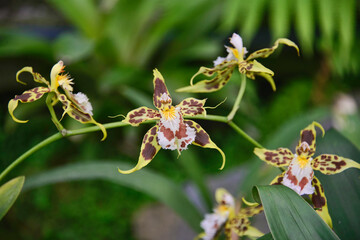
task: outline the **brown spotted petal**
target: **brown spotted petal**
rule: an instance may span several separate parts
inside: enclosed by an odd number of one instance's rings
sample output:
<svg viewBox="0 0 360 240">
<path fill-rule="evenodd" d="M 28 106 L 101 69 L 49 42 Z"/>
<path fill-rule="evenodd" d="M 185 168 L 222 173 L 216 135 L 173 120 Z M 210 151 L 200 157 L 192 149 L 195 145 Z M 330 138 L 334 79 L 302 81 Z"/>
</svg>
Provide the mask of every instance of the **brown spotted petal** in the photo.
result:
<svg viewBox="0 0 360 240">
<path fill-rule="evenodd" d="M 264 210 L 263 206 L 258 204 L 259 205 L 253 206 L 252 206 L 245 208 L 241 208 L 240 211 L 241 214 L 247 216 L 247 217 L 251 217 L 260 213 Z"/>
<path fill-rule="evenodd" d="M 159 129 L 159 125 L 156 125 L 150 129 L 145 135 L 143 139 L 139 157 L 137 165 L 133 168 L 129 170 L 122 170 L 118 169 L 119 172 L 123 174 L 129 174 L 138 170 L 139 170 L 149 164 L 154 157 L 161 148 L 157 141 L 157 133 Z"/>
<path fill-rule="evenodd" d="M 270 185 L 281 185 L 282 183 L 285 172 L 283 172 L 277 176 L 271 181 Z"/>
<path fill-rule="evenodd" d="M 312 164 L 313 169 L 321 172 L 328 175 L 339 173 L 347 169 L 352 167 L 360 169 L 360 164 L 350 159 L 345 158 L 340 156 L 329 154 L 323 154 L 313 159 Z"/>
<path fill-rule="evenodd" d="M 169 100 L 168 104 L 172 105 L 171 104 L 171 98 L 166 86 L 165 81 L 163 77 L 160 72 L 156 69 L 155 68 L 153 72 L 154 76 L 153 83 L 154 87 L 153 102 L 155 107 L 159 109 L 161 109 L 163 106 L 162 99 L 161 99 L 164 95 L 164 94 L 168 96 Z"/>
<path fill-rule="evenodd" d="M 175 107 L 180 107 L 180 112 L 181 110 L 182 115 L 188 116 L 205 115 L 206 115 L 206 111 L 204 107 L 206 100 L 207 99 L 200 100 L 193 98 L 186 98 Z"/>
<path fill-rule="evenodd" d="M 310 149 L 308 151 L 307 149 L 306 155 L 310 157 L 313 156 L 316 150 L 316 132 L 315 127 L 317 127 L 321 129 L 324 136 L 325 132 L 322 126 L 318 123 L 314 121 L 314 122 L 307 126 L 305 129 L 301 130 L 299 143 L 298 144 L 296 148 L 296 152 L 298 156 L 299 156 L 305 153 L 303 151 L 300 147 L 303 142 L 305 142 L 309 145 Z"/>
<path fill-rule="evenodd" d="M 225 155 L 221 149 L 213 142 L 212 141 L 209 136 L 201 126 L 195 122 L 191 120 L 184 120 L 184 124 L 185 123 L 192 128 L 193 128 L 196 130 L 196 134 L 195 141 L 192 142 L 192 144 L 205 148 L 211 148 L 215 149 L 219 151 L 222 157 L 222 164 L 220 168 L 221 171 L 225 165 L 225 161 L 226 161 Z"/>
<path fill-rule="evenodd" d="M 299 49 L 297 45 L 293 42 L 285 38 L 281 38 L 277 40 L 276 41 L 273 47 L 269 48 L 266 48 L 256 51 L 249 55 L 247 59 L 245 60 L 248 61 L 257 58 L 266 58 L 270 55 L 278 48 L 279 44 L 284 44 L 288 46 L 293 47 L 297 50 L 298 56 L 299 54 Z"/>
<path fill-rule="evenodd" d="M 270 150 L 263 148 L 254 148 L 254 153 L 262 160 L 274 166 L 279 167 L 288 166 L 293 158 L 294 158 L 294 156 L 290 150 L 286 148 L 279 148 L 276 150 Z"/>
<path fill-rule="evenodd" d="M 17 82 L 21 83 L 25 85 L 26 85 L 25 83 L 19 80 L 19 75 L 24 72 L 28 72 L 32 75 L 35 82 L 46 84 L 49 88 L 50 86 L 49 82 L 38 73 L 34 72 L 32 67 L 25 67 L 23 68 L 17 72 L 16 77 Z"/>
<path fill-rule="evenodd" d="M 263 236 L 264 234 L 256 228 L 251 226 L 249 220 L 247 216 L 241 213 L 236 216 L 228 220 L 225 226 L 225 235 L 226 233 L 228 239 L 234 239 L 233 236 L 240 236 L 240 237 L 244 236 L 248 236 L 251 238 L 257 238 Z"/>
<path fill-rule="evenodd" d="M 323 220 L 332 228 L 332 221 L 328 211 L 327 200 L 324 193 L 324 190 L 319 180 L 314 176 L 314 178 L 312 182 L 313 187 L 315 188 L 315 192 L 309 196 L 313 204 L 316 211 Z"/>
<path fill-rule="evenodd" d="M 276 89 L 275 83 L 272 77 L 274 74 L 275 73 L 271 70 L 267 68 L 260 63 L 255 60 L 254 60 L 250 62 L 242 62 L 239 66 L 239 71 L 242 73 L 246 74 L 247 77 L 254 80 L 256 76 L 259 76 L 265 78 L 270 84 L 274 92 Z"/>
<path fill-rule="evenodd" d="M 224 61 L 226 62 L 220 64 L 213 68 L 211 68 L 201 67 L 197 73 L 193 76 L 190 83 L 192 85 L 185 87 L 175 90 L 178 92 L 213 92 L 221 89 L 230 79 L 237 63 L 236 61 L 232 61 L 228 62 Z M 193 84 L 193 81 L 196 76 L 202 74 L 209 77 L 214 76 L 212 79 L 208 80 L 202 80 L 198 82 L 195 84 Z"/>
<path fill-rule="evenodd" d="M 20 95 L 15 95 L 15 97 L 9 101 L 8 105 L 8 109 L 11 116 L 15 122 L 21 123 L 25 123 L 29 120 L 20 120 L 16 118 L 13 114 L 14 110 L 17 108 L 18 104 L 19 101 L 23 103 L 27 103 L 35 101 L 39 99 L 46 93 L 50 92 L 50 89 L 46 87 L 37 87 L 32 89 L 31 89 L 24 92 Z"/>
<path fill-rule="evenodd" d="M 133 110 L 128 113 L 123 121 L 124 122 L 129 124 L 133 126 L 137 126 L 143 122 L 145 121 L 152 120 L 156 120 L 161 118 L 160 112 L 146 107 L 140 107 L 138 108 Z"/>
<path fill-rule="evenodd" d="M 103 134 L 103 138 L 101 139 L 102 141 L 106 139 L 107 135 L 107 133 L 105 127 L 101 124 L 95 121 L 91 115 L 90 114 L 83 111 L 74 104 L 63 94 L 59 94 L 58 98 L 59 100 L 63 105 L 64 112 L 63 115 L 67 114 L 72 118 L 79 122 L 84 124 L 91 123 L 97 125 L 101 130 Z"/>
</svg>

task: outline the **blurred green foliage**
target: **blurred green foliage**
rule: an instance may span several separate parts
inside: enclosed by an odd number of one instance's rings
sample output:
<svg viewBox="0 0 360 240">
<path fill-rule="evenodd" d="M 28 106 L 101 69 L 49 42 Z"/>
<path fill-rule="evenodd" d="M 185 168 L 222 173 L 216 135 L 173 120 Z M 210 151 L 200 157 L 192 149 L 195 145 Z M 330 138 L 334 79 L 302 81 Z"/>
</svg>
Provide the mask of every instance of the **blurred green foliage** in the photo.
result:
<svg viewBox="0 0 360 240">
<path fill-rule="evenodd" d="M 0 171 L 7 166 L 22 153 L 56 131 L 43 102 L 21 105 L 16 111 L 17 116 L 31 120 L 25 125 L 13 123 L 7 112 L 7 102 L 15 95 L 28 88 L 15 83 L 15 73 L 24 66 L 33 66 L 34 70 L 47 77 L 53 64 L 62 59 L 67 66 L 67 70 L 75 80 L 75 89 L 86 93 L 92 102 L 96 120 L 103 124 L 115 120 L 107 117 L 122 114 L 141 105 L 152 107 L 152 68 L 158 68 L 165 78 L 170 92 L 189 83 L 190 77 L 202 66 L 211 66 L 216 57 L 226 55 L 223 46 L 232 32 L 238 32 L 242 36 L 249 51 L 270 46 L 277 37 L 286 37 L 298 43 L 301 50 L 301 58 L 296 57 L 291 50 L 285 48 L 276 55 L 261 62 L 274 71 L 277 90 L 274 94 L 264 80 L 248 81 L 246 92 L 235 122 L 257 140 L 271 143 L 271 135 L 290 119 L 301 119 L 318 106 L 330 106 L 339 92 L 345 92 L 359 99 L 360 82 L 358 81 L 360 65 L 359 5 L 356 0 L 319 0 L 315 1 L 257 0 L 250 1 L 180 0 L 167 1 L 151 0 L 128 1 L 118 0 L 50 0 L 46 2 L 30 0 L 2 2 L 0 34 L 1 109 L 0 120 Z M 125 188 L 101 182 L 84 182 L 80 183 L 66 183 L 23 194 L 0 224 L 0 235 L 10 239 L 75 239 L 117 239 L 122 238 L 131 239 L 131 215 L 141 204 L 151 201 L 150 197 Z M 90 159 L 126 159 L 135 165 L 141 139 L 148 127 L 113 129 L 104 143 L 99 142 L 100 133 L 79 136 L 53 143 L 32 156 L 10 176 L 29 175 L 69 163 Z M 247 162 L 252 158 L 252 146 L 220 123 L 199 121 L 215 142 L 223 149 L 227 156 L 226 170 Z M 182 158 L 177 160 L 170 151 L 161 151 L 149 167 L 160 172 L 179 183 L 189 180 Z M 240 77 L 235 74 L 232 81 L 221 91 L 210 95 L 200 94 L 194 97 L 208 98 L 207 105 L 214 106 L 226 98 L 226 102 L 215 110 L 208 110 L 212 114 L 228 114 L 237 93 Z M 218 173 L 218 156 L 212 151 L 190 147 L 189 149 L 201 168 L 203 175 Z M 80 127 L 71 119 L 65 118 L 62 123 L 69 128 Z M 175 103 L 187 95 L 172 94 Z M 244 184 L 243 192 L 250 191 L 252 186 Z M 23 78 L 32 86 L 29 75 Z M 293 125 L 289 130 L 299 131 Z M 356 144 L 359 138 L 351 137 Z M 259 169 L 261 162 L 254 169 Z"/>
</svg>

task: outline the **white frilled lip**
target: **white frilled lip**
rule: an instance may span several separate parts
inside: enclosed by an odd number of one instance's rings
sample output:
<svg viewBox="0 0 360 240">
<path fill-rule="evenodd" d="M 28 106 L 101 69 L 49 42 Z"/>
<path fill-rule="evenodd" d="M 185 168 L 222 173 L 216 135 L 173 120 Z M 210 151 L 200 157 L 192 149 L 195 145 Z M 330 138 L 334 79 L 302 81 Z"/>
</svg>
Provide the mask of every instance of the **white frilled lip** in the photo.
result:
<svg viewBox="0 0 360 240">
<path fill-rule="evenodd" d="M 244 46 L 243 48 L 243 43 L 242 39 L 238 34 L 234 33 L 230 39 L 230 42 L 235 48 L 238 52 L 239 55 L 243 58 L 247 52 L 247 50 Z M 226 46 L 225 47 L 228 53 L 227 57 L 219 57 L 214 61 L 214 66 L 215 66 L 219 65 L 225 61 L 239 60 L 236 57 L 233 52 L 233 48 Z"/>
<path fill-rule="evenodd" d="M 300 195 L 309 194 L 313 194 L 315 190 L 313 186 L 312 187 L 312 182 L 314 174 L 314 172 L 311 165 L 312 158 L 309 158 L 309 159 L 305 166 L 301 167 L 300 163 L 299 162 L 297 154 L 295 154 L 293 159 L 284 175 L 283 179 L 282 184 L 290 188 L 296 192 Z"/>
<path fill-rule="evenodd" d="M 212 240 L 217 232 L 226 221 L 227 220 L 227 216 L 215 213 L 211 213 L 213 214 L 207 214 L 206 213 L 205 218 L 200 224 L 201 228 L 203 228 L 205 233 L 205 236 L 202 237 L 203 240 Z"/>
<path fill-rule="evenodd" d="M 87 113 L 91 115 L 93 115 L 93 108 L 88 98 L 84 93 L 80 92 L 73 94 L 73 96 L 75 100 L 85 113 Z"/>
</svg>

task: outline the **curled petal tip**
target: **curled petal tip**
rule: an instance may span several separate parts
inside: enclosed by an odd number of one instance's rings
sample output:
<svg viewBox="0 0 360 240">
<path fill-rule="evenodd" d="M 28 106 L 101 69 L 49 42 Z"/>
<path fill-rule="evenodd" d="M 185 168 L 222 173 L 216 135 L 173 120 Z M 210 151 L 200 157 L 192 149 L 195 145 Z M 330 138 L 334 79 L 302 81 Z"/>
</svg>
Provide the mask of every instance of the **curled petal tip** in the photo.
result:
<svg viewBox="0 0 360 240">
<path fill-rule="evenodd" d="M 118 168 L 118 172 L 122 174 L 129 174 L 134 172 L 138 170 L 140 170 L 135 167 L 129 170 L 122 170 Z"/>
</svg>

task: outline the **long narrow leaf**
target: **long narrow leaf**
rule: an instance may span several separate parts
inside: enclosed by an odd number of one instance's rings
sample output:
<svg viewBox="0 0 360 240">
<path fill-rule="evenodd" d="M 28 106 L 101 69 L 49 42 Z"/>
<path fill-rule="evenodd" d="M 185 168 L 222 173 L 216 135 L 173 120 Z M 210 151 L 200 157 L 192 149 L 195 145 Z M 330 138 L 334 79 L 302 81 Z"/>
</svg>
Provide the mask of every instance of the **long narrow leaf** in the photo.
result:
<svg viewBox="0 0 360 240">
<path fill-rule="evenodd" d="M 140 191 L 154 197 L 170 207 L 180 216 L 196 231 L 200 231 L 200 226 L 199 224 L 202 218 L 200 214 L 184 193 L 181 187 L 163 176 L 146 169 L 127 175 L 120 174 L 117 169 L 131 169 L 131 165 L 119 162 L 92 162 L 72 164 L 57 168 L 29 178 L 24 187 L 25 190 L 27 190 L 45 185 L 68 181 L 83 180 L 98 179 L 105 180 Z"/>
<path fill-rule="evenodd" d="M 14 203 L 20 193 L 24 183 L 26 177 L 22 176 L 13 179 L 9 181 L 0 187 L 0 220 L 2 219 Z"/>
<path fill-rule="evenodd" d="M 271 186 L 255 186 L 253 189 L 253 194 L 255 199 L 263 204 L 265 215 L 271 232 L 274 239 L 310 239 L 314 240 L 318 239 L 320 240 L 325 239 L 329 240 L 334 239 L 339 239 L 337 236 L 305 200 L 292 190 L 290 188 L 280 185 L 275 185 Z"/>
<path fill-rule="evenodd" d="M 333 221 L 333 227 L 334 229 L 341 239 L 359 239 L 360 235 L 360 217 L 359 219 L 360 211 L 360 170 L 356 169 L 349 169 L 341 173 L 334 175 L 329 175 L 317 174 L 317 176 L 320 180 L 324 188 L 326 196 L 328 200 L 329 212 Z M 328 153 L 332 153 L 359 161 L 360 151 L 338 132 L 332 129 L 327 131 L 325 137 L 317 142 L 317 154 Z"/>
</svg>

